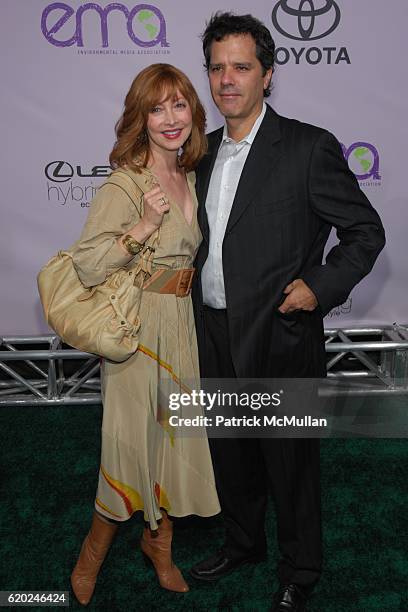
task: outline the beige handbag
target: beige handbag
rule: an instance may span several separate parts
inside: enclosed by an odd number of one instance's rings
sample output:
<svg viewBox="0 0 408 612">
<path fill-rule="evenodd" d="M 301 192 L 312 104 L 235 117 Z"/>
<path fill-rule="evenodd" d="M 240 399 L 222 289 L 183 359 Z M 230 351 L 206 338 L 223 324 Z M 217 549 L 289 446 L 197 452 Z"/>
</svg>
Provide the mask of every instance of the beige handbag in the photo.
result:
<svg viewBox="0 0 408 612">
<path fill-rule="evenodd" d="M 108 276 L 104 282 L 88 289 L 83 286 L 74 267 L 72 255 L 69 251 L 60 251 L 43 267 L 38 276 L 38 287 L 46 321 L 64 342 L 80 350 L 96 354 L 113 361 L 123 362 L 136 352 L 139 340 L 138 333 L 141 324 L 139 313 L 143 282 L 145 275 L 140 263 L 132 269 L 122 268 Z M 144 270 L 153 256 L 153 248 L 147 245 L 141 255 L 144 260 Z M 157 230 L 149 240 L 151 244 L 158 242 L 159 233 Z M 144 193 L 148 186 L 137 180 L 137 184 Z M 128 194 L 135 204 L 135 197 Z"/>
</svg>

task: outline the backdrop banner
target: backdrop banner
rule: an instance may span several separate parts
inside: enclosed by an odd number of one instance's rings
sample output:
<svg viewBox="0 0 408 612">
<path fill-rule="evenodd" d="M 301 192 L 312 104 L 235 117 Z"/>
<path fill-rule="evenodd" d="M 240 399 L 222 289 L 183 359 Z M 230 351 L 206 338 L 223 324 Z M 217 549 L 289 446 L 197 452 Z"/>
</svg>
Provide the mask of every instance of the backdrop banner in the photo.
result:
<svg viewBox="0 0 408 612">
<path fill-rule="evenodd" d="M 200 36 L 210 15 L 220 9 L 248 13 L 248 3 L 242 0 L 221 8 L 217 0 L 202 2 L 163 0 L 140 4 L 133 0 L 113 2 L 1 0 L 2 119 L 3 123 L 3 202 L 0 274 L 2 290 L 0 335 L 47 333 L 37 292 L 36 276 L 40 268 L 57 250 L 69 247 L 79 236 L 91 200 L 99 185 L 110 172 L 108 157 L 114 141 L 114 126 L 121 113 L 124 97 L 135 75 L 152 62 L 172 63 L 190 76 L 207 110 L 209 131 L 223 123 L 212 101 L 203 64 Z M 331 311 L 326 318 L 326 327 L 408 322 L 407 259 L 408 201 L 404 161 L 408 132 L 405 103 L 408 97 L 405 44 L 406 0 L 361 0 L 357 3 L 343 0 L 253 0 L 250 11 L 269 27 L 277 46 L 273 91 L 267 102 L 281 114 L 327 128 L 342 142 L 344 154 L 362 189 L 380 214 L 386 230 L 387 244 L 372 273 L 357 286 L 346 303 Z"/>
</svg>

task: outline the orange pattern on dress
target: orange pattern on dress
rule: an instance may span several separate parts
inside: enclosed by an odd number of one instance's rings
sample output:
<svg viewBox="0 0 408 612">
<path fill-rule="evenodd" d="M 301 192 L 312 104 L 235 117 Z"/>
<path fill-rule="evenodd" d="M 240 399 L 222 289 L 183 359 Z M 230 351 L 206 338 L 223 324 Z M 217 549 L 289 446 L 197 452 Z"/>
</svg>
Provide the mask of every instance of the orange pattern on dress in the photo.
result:
<svg viewBox="0 0 408 612">
<path fill-rule="evenodd" d="M 144 509 L 144 504 L 142 498 L 138 492 L 134 489 L 128 485 L 117 480 L 111 477 L 104 469 L 101 464 L 100 468 L 103 475 L 106 481 L 112 489 L 116 491 L 122 499 L 124 503 L 129 516 L 130 516 L 136 511 Z"/>
<path fill-rule="evenodd" d="M 168 433 L 171 446 L 174 447 L 175 441 L 174 427 L 170 425 L 169 419 L 171 414 L 168 408 L 164 408 L 158 403 L 157 412 L 157 421 L 166 432 Z"/>
<path fill-rule="evenodd" d="M 102 509 L 106 511 L 111 514 L 111 515 L 120 519 L 124 519 L 123 518 L 122 516 L 115 513 L 98 499 L 97 497 L 94 502 Z"/>
<path fill-rule="evenodd" d="M 181 382 L 180 378 L 176 375 L 171 365 L 162 360 L 158 355 L 148 348 L 143 345 L 139 344 L 137 350 L 141 352 L 147 356 L 155 360 L 159 365 L 161 367 L 168 371 L 172 378 L 182 389 L 188 393 L 191 393 L 191 390 Z"/>
</svg>

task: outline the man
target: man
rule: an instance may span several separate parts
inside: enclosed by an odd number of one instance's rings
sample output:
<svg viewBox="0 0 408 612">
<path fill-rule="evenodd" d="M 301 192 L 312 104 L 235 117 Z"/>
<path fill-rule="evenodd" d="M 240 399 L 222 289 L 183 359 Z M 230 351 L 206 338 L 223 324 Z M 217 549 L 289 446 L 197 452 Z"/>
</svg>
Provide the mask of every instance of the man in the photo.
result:
<svg viewBox="0 0 408 612">
<path fill-rule="evenodd" d="M 263 100 L 270 92 L 275 46 L 267 27 L 250 15 L 238 16 L 228 13 L 216 13 L 209 22 L 203 36 L 203 46 L 213 100 L 225 118 L 225 127 L 209 134 L 209 150 L 197 171 L 198 216 L 204 238 L 196 259 L 197 275 L 194 298 L 202 378 L 228 378 L 317 377 L 326 376 L 323 316 L 346 299 L 353 287 L 369 272 L 384 244 L 384 232 L 380 219 L 360 189 L 344 159 L 338 141 L 325 130 L 277 115 Z M 264 560 L 266 552 L 264 524 L 268 484 L 272 491 L 276 507 L 278 542 L 281 555 L 278 566 L 280 588 L 274 597 L 274 611 L 304 611 L 307 598 L 319 578 L 322 567 L 318 439 L 210 439 L 218 492 L 226 525 L 226 541 L 221 551 L 191 569 L 196 580 L 215 581 L 247 562 Z M 336 227 L 339 240 L 322 265 L 323 250 L 332 226 Z"/>
</svg>

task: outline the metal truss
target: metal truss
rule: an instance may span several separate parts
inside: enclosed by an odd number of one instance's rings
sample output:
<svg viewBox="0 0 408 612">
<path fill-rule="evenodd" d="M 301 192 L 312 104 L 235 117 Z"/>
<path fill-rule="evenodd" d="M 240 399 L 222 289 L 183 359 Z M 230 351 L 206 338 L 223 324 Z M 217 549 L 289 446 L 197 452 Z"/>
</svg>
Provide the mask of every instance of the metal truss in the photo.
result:
<svg viewBox="0 0 408 612">
<path fill-rule="evenodd" d="M 0 338 L 0 371 L 3 375 L 0 381 L 0 405 L 38 405 L 67 404 L 93 404 L 101 402 L 99 373 L 100 365 L 100 358 L 71 348 L 65 348 L 60 338 L 54 335 L 42 336 L 11 336 Z"/>
<path fill-rule="evenodd" d="M 99 371 L 101 358 L 65 346 L 57 336 L 53 335 L 37 336 L 9 336 L 0 338 L 0 406 L 25 405 L 45 405 L 94 404 L 101 402 Z M 395 324 L 386 327 L 368 328 L 331 329 L 325 330 L 328 377 L 325 382 L 325 392 L 329 395 L 408 394 L 408 326 Z"/>
<path fill-rule="evenodd" d="M 325 331 L 325 348 L 328 355 L 327 368 L 328 377 L 325 382 L 326 393 L 336 395 L 379 395 L 390 394 L 399 395 L 408 393 L 408 326 L 395 323 L 390 326 L 372 328 L 329 329 Z"/>
</svg>

